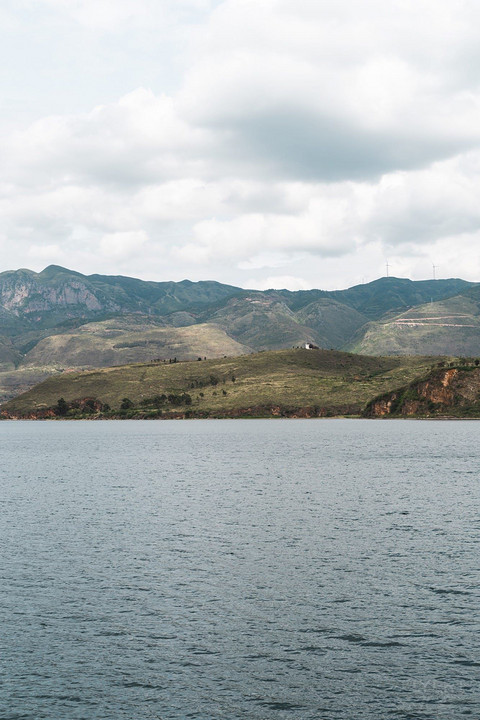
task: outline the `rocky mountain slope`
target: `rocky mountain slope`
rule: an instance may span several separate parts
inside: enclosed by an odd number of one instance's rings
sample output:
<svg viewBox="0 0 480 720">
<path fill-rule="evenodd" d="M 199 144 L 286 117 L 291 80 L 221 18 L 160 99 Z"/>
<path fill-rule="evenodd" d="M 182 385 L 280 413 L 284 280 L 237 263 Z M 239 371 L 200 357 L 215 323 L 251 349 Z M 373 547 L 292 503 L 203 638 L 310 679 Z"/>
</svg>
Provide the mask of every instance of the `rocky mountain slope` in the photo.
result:
<svg viewBox="0 0 480 720">
<path fill-rule="evenodd" d="M 369 320 L 375 320 L 392 310 L 400 310 L 423 302 L 451 297 L 469 288 L 471 284 L 458 279 L 417 282 L 394 278 L 382 278 L 373 282 L 340 291 L 249 291 L 212 281 L 150 282 L 119 276 L 85 275 L 56 266 L 49 266 L 39 274 L 25 269 L 0 273 L 0 335 L 11 337 L 22 353 L 22 343 L 26 336 L 31 344 L 37 336 L 60 332 L 91 320 L 135 313 L 163 319 L 169 325 L 175 326 L 217 321 L 228 329 L 238 321 L 241 334 L 267 317 L 269 331 L 280 336 L 281 340 L 270 337 L 266 325 L 258 331 L 262 340 L 256 339 L 253 327 L 253 346 L 262 341 L 267 347 L 284 341 L 282 333 L 275 330 L 275 322 L 292 323 L 313 329 L 327 343 L 336 346 L 347 341 L 355 331 Z M 292 339 L 300 334 L 293 330 Z"/>
<path fill-rule="evenodd" d="M 212 357 L 297 346 L 309 342 L 325 348 L 347 348 L 368 354 L 429 353 L 458 355 L 475 347 L 477 328 L 464 327 L 456 337 L 433 328 L 432 342 L 408 343 L 404 323 L 400 329 L 394 326 L 398 339 L 384 330 L 393 312 L 401 320 L 399 313 L 416 304 L 430 302 L 453 303 L 452 296 L 465 298 L 469 292 L 472 309 L 476 302 L 475 287 L 459 279 L 417 282 L 394 278 L 384 278 L 345 290 L 328 292 L 320 290 L 294 292 L 285 290 L 249 291 L 215 282 L 150 282 L 119 276 L 85 275 L 56 266 L 49 266 L 39 274 L 25 269 L 0 273 L 0 402 L 22 389 L 34 378 L 66 368 L 83 368 L 144 361 L 154 358 L 190 359 L 196 355 Z M 440 311 L 453 312 L 451 306 Z"/>
<path fill-rule="evenodd" d="M 0 273 L 0 307 L 5 317 L 0 316 L 1 326 L 11 328 L 9 335 L 26 329 L 51 328 L 74 318 L 85 319 L 114 314 L 143 313 L 149 315 L 165 315 L 192 305 L 200 307 L 230 296 L 238 292 L 238 288 L 209 281 L 194 283 L 187 280 L 180 282 L 150 282 L 119 276 L 84 275 L 52 264 L 39 274 L 25 269 Z"/>
</svg>

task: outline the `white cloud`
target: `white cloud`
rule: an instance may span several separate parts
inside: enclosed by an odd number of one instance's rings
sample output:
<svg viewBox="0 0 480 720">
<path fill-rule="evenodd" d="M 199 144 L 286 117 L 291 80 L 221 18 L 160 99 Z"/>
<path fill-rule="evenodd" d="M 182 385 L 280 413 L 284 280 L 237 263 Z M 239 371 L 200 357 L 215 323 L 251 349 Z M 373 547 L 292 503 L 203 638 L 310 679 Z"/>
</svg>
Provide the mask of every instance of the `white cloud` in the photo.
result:
<svg viewBox="0 0 480 720">
<path fill-rule="evenodd" d="M 77 22 L 89 28 L 107 30 L 112 31 L 125 22 L 135 22 L 136 18 L 144 16 L 147 11 L 149 3 L 143 0 L 47 0 L 40 0 L 44 5 L 67 15 Z"/>
<path fill-rule="evenodd" d="M 23 0 L 25 5 L 41 4 L 50 9 L 59 13 L 87 29 L 111 34 L 123 29 L 137 26 L 150 27 L 170 23 L 179 17 L 208 12 L 215 4 L 209 0 L 147 0 Z"/>
<path fill-rule="evenodd" d="M 276 289 L 287 289 L 292 291 L 312 289 L 312 284 L 302 278 L 293 276 L 285 275 L 287 276 L 273 276 L 265 278 L 260 281 L 253 279 L 248 280 L 247 285 L 249 288 L 261 290 Z"/>
<path fill-rule="evenodd" d="M 53 263 L 57 263 L 65 261 L 65 254 L 62 248 L 58 244 L 42 245 L 36 245 L 34 244 L 29 247 L 27 252 L 28 256 L 35 261 L 39 260 L 43 262 Z"/>
<path fill-rule="evenodd" d="M 477 272 L 476 259 L 469 264 L 457 250 L 474 259 L 480 226 L 480 90 L 471 64 L 480 60 L 480 14 L 474 4 L 442 0 L 386 4 L 376 0 L 326 2 L 309 0 L 187 0 L 166 2 L 119 0 L 43 0 L 35 5 L 45 24 L 62 28 L 77 43 L 87 37 L 105 78 L 127 46 L 135 63 L 144 37 L 147 49 L 136 69 L 147 74 L 168 62 L 187 68 L 183 78 L 167 91 L 138 85 L 83 111 L 48 114 L 3 136 L 0 152 L 0 216 L 7 241 L 4 256 L 11 266 L 64 260 L 78 270 L 129 271 L 164 279 L 187 275 L 261 286 L 270 281 L 321 285 L 335 271 L 344 285 L 383 268 L 387 257 L 401 273 L 420 273 L 434 261 L 454 274 Z M 191 49 L 182 53 L 162 41 L 167 35 L 192 39 Z M 11 21 L 21 15 L 8 3 L 9 33 L 28 32 Z M 21 0 L 21 12 L 32 9 L 32 0 Z"/>
<path fill-rule="evenodd" d="M 446 0 L 435 6 L 424 1 L 416 11 L 409 3 L 386 7 L 380 2 L 339 3 L 337 8 L 330 3 L 256 2 L 254 23 L 253 4 L 237 0 L 228 0 L 212 16 L 204 51 L 189 73 L 180 98 L 181 106 L 189 118 L 217 131 L 223 154 L 249 162 L 254 154 L 258 160 L 254 171 L 328 180 L 332 179 L 374 177 L 388 170 L 417 167 L 475 145 L 479 140 L 479 99 L 465 83 L 463 76 L 454 77 L 449 66 L 450 52 L 440 53 L 446 44 L 465 54 L 465 38 L 469 47 L 474 47 L 474 36 L 464 28 L 477 17 L 475 11 L 465 5 L 454 13 L 452 3 Z M 421 32 L 427 34 L 432 51 L 427 58 L 420 42 Z"/>
<path fill-rule="evenodd" d="M 135 232 L 122 232 L 112 233 L 104 235 L 100 241 L 100 250 L 106 257 L 124 259 L 129 257 L 140 250 L 144 244 L 148 242 L 148 237 L 144 231 L 140 230 Z"/>
</svg>

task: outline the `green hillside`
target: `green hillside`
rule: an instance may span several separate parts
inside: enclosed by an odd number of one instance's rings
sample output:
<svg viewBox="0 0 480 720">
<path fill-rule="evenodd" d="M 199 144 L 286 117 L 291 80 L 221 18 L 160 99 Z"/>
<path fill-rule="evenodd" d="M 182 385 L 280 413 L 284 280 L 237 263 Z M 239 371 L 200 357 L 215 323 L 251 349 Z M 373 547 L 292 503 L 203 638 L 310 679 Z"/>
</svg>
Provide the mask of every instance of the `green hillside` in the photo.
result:
<svg viewBox="0 0 480 720">
<path fill-rule="evenodd" d="M 480 355 L 480 292 L 475 288 L 462 295 L 412 308 L 405 312 L 373 322 L 362 328 L 354 339 L 345 348 L 356 353 L 389 355 L 414 354 L 472 356 Z"/>
<path fill-rule="evenodd" d="M 58 374 L 51 368 L 35 368 L 18 368 L 14 370 L 0 370 L 0 399 L 2 403 L 14 398 L 27 391 L 53 374 Z"/>
<path fill-rule="evenodd" d="M 156 357 L 173 357 L 189 359 L 195 356 L 212 357 L 295 347 L 310 342 L 321 347 L 346 350 L 373 355 L 388 354 L 478 354 L 477 327 L 472 322 L 450 332 L 428 327 L 409 330 L 406 323 L 392 323 L 392 316 L 401 312 L 415 312 L 415 307 L 431 300 L 452 303 L 454 294 L 472 307 L 479 307 L 479 287 L 458 279 L 416 282 L 397 278 L 383 278 L 344 290 L 332 291 L 313 290 L 296 292 L 285 290 L 251 291 L 211 281 L 151 282 L 123 276 L 84 275 L 52 264 L 40 273 L 25 269 L 0 273 L 0 403 L 31 386 L 37 379 L 62 368 L 79 369 L 146 361 Z M 441 312 L 453 312 L 446 305 Z"/>
<path fill-rule="evenodd" d="M 0 371 L 11 370 L 15 369 L 21 358 L 21 355 L 11 342 L 10 338 L 0 336 Z"/>
<path fill-rule="evenodd" d="M 280 294 L 252 291 L 248 293 L 243 293 L 204 309 L 199 315 L 202 320 L 219 324 L 227 332 L 238 341 L 256 350 L 282 349 L 311 342 L 325 348 L 339 349 L 368 319 L 353 309 L 328 297 L 317 299 L 297 310 L 292 310 Z"/>
<path fill-rule="evenodd" d="M 296 311 L 319 299 L 330 298 L 359 312 L 370 320 L 374 320 L 389 312 L 398 311 L 428 302 L 450 297 L 467 291 L 474 284 L 457 278 L 436 280 L 413 281 L 405 278 L 383 277 L 368 283 L 360 284 L 344 290 L 330 291 L 313 290 L 296 292 L 284 290 L 280 291 L 266 291 L 268 295 L 280 295 L 290 309 Z"/>
<path fill-rule="evenodd" d="M 204 321 L 213 322 L 219 325 L 234 338 L 239 342 L 255 350 L 280 349 L 310 342 L 323 345 L 322 339 L 317 332 L 301 323 L 294 313 L 289 309 L 285 303 L 275 298 L 268 297 L 259 292 L 252 292 L 247 295 L 231 298 L 215 311 L 208 308 L 203 311 L 200 316 Z"/>
<path fill-rule="evenodd" d="M 330 298 L 322 298 L 311 303 L 298 310 L 296 314 L 298 321 L 315 331 L 319 340 L 318 344 L 324 347 L 343 348 L 346 342 L 351 339 L 358 330 L 365 325 L 368 320 L 366 316 L 349 306 Z"/>
<path fill-rule="evenodd" d="M 403 385 L 425 373 L 432 364 L 432 358 L 383 358 L 355 355 L 334 351 L 294 349 L 259 353 L 245 356 L 171 364 L 147 363 L 75 373 L 66 373 L 52 377 L 1 407 L 3 413 L 12 416 L 40 416 L 56 405 L 62 397 L 70 408 L 70 415 L 80 412 L 88 398 L 92 408 L 100 408 L 107 404 L 116 416 L 120 412 L 123 400 L 127 397 L 131 406 L 122 413 L 128 416 L 187 415 L 199 417 L 296 415 L 305 416 L 347 414 L 358 414 L 371 398 L 394 387 Z"/>
</svg>

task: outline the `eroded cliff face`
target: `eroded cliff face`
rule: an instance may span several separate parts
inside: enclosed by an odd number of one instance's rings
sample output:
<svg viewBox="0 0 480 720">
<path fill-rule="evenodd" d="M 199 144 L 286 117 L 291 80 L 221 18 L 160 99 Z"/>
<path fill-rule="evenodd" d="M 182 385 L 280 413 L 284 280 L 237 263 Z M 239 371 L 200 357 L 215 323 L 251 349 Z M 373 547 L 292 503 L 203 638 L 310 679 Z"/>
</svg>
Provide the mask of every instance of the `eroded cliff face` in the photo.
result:
<svg viewBox="0 0 480 720">
<path fill-rule="evenodd" d="M 437 376 L 437 375 L 418 385 L 418 393 L 421 398 L 436 404 L 440 404 L 451 405 L 454 401 L 455 397 L 454 386 L 459 373 L 458 369 L 449 369 Z"/>
<path fill-rule="evenodd" d="M 383 397 L 379 399 L 373 401 L 370 406 L 370 415 L 377 417 L 383 417 L 391 414 L 392 403 L 393 404 L 397 398 L 396 393 L 392 393 L 390 397 Z"/>
<path fill-rule="evenodd" d="M 80 280 L 63 281 L 53 286 L 40 283 L 36 277 L 25 275 L 21 277 L 13 275 L 0 280 L 0 305 L 17 316 L 56 311 L 60 308 L 67 311 L 67 315 L 78 315 L 79 311 L 84 311 L 91 313 L 106 311 L 110 312 L 117 311 L 121 308 L 114 303 L 100 296 Z"/>
<path fill-rule="evenodd" d="M 480 416 L 480 367 L 465 366 L 432 371 L 427 378 L 375 399 L 368 405 L 364 413 L 366 417 L 411 416 Z"/>
</svg>

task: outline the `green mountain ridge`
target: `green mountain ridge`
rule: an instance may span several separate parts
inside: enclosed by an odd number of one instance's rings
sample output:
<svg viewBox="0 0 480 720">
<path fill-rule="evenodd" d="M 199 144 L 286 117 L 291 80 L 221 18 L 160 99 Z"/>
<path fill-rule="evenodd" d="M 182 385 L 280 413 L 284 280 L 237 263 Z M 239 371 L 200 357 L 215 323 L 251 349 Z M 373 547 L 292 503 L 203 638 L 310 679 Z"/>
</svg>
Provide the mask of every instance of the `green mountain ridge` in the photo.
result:
<svg viewBox="0 0 480 720">
<path fill-rule="evenodd" d="M 448 334 L 431 327 L 428 332 L 394 327 L 386 331 L 389 322 L 416 305 L 421 307 L 426 303 L 470 303 L 470 313 L 474 312 L 480 293 L 480 287 L 459 279 L 421 281 L 393 278 L 383 278 L 344 290 L 328 291 L 248 290 L 212 281 L 151 282 L 123 276 L 85 275 L 52 264 L 39 273 L 26 269 L 0 273 L 0 403 L 24 389 L 29 377 L 37 378 L 66 367 L 73 369 L 145 361 L 158 357 L 177 356 L 179 360 L 190 359 L 196 355 L 210 357 L 300 346 L 309 342 L 324 348 L 345 349 L 368 354 L 463 354 L 476 348 L 477 327 L 466 328 Z M 99 323 L 119 322 L 122 317 L 125 321 L 119 331 L 125 335 L 122 342 L 110 343 Z M 190 326 L 191 332 L 179 331 Z"/>
</svg>

